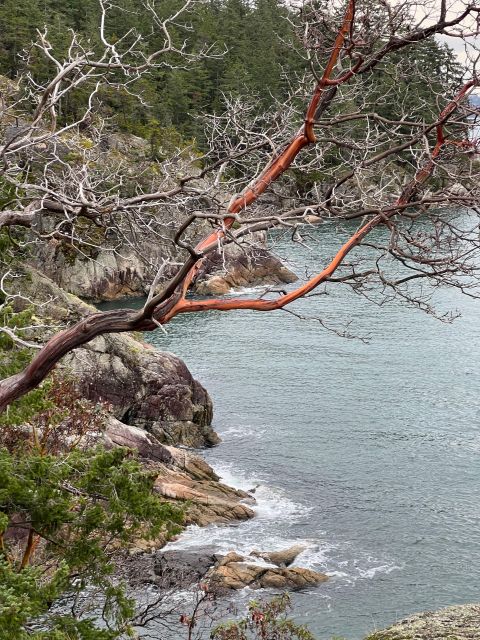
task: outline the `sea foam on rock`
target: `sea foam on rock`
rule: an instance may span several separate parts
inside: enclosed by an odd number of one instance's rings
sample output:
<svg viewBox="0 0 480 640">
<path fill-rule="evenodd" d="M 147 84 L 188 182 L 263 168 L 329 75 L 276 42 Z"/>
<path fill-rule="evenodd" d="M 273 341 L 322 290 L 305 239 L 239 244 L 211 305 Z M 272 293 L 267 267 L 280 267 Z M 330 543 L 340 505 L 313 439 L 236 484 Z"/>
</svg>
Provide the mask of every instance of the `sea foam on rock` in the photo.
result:
<svg viewBox="0 0 480 640">
<path fill-rule="evenodd" d="M 272 565 L 255 563 L 249 557 L 245 557 L 233 550 L 223 556 L 210 549 L 204 549 L 198 551 L 186 550 L 170 550 L 160 551 L 156 554 L 155 571 L 158 577 L 157 584 L 166 581 L 167 588 L 174 579 L 185 587 L 201 582 L 208 585 L 209 590 L 221 594 L 233 590 L 240 590 L 248 587 L 253 589 L 268 588 L 283 590 L 287 589 L 292 590 L 314 586 L 327 580 L 328 576 L 303 567 L 281 567 Z"/>
</svg>

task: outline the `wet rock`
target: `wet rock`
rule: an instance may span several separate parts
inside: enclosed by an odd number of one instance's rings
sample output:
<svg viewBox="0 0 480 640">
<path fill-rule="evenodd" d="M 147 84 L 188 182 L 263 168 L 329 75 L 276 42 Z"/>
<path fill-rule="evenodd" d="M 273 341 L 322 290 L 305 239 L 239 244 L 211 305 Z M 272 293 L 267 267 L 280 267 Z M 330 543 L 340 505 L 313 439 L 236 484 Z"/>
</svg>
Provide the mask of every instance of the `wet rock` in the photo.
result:
<svg viewBox="0 0 480 640">
<path fill-rule="evenodd" d="M 176 550 L 170 551 L 159 551 L 155 556 L 153 562 L 153 569 L 155 576 L 155 582 L 165 588 L 184 588 L 200 582 L 215 562 L 215 558 L 213 552 L 205 551 L 201 553 Z"/>
<path fill-rule="evenodd" d="M 424 612 L 410 617 L 382 631 L 377 631 L 365 640 L 480 640 L 480 604 L 465 605 L 454 606 L 434 612 Z"/>
<path fill-rule="evenodd" d="M 229 292 L 232 286 L 230 282 L 228 282 L 226 278 L 219 275 L 212 275 L 214 276 L 208 277 L 204 280 L 197 283 L 195 288 L 196 292 L 202 295 L 211 295 L 220 296 L 225 294 Z"/>
<path fill-rule="evenodd" d="M 327 580 L 328 576 L 306 568 L 296 567 L 295 568 L 275 569 L 269 569 L 262 575 L 258 586 L 265 588 L 290 589 L 298 589 L 316 585 Z"/>
<path fill-rule="evenodd" d="M 186 523 L 201 526 L 206 526 L 212 524 L 227 524 L 237 521 L 246 520 L 255 516 L 253 510 L 242 502 L 244 495 L 240 492 L 215 481 L 193 481 L 189 476 L 178 471 L 164 469 L 155 483 L 155 490 L 162 496 L 171 500 L 184 501 L 190 501 L 186 515 Z"/>
<path fill-rule="evenodd" d="M 258 557 L 268 562 L 275 564 L 280 567 L 286 567 L 293 563 L 297 556 L 304 551 L 306 547 L 303 545 L 294 545 L 284 550 L 269 552 L 265 552 L 254 550 L 250 553 L 251 556 Z"/>
<path fill-rule="evenodd" d="M 194 291 L 202 295 L 222 295 L 226 293 L 232 288 L 239 288 L 248 286 L 275 285 L 294 282 L 299 278 L 291 271 L 277 258 L 264 247 L 254 247 L 239 245 L 229 245 L 225 250 L 225 256 L 221 255 L 217 252 L 208 255 L 200 271 Z"/>
<path fill-rule="evenodd" d="M 228 486 L 220 482 L 218 477 L 210 466 L 199 456 L 185 450 L 172 447 L 166 447 L 172 458 L 171 466 L 163 465 L 157 469 L 158 475 L 154 487 L 155 491 L 164 497 L 170 500 L 183 502 L 188 501 L 185 523 L 206 526 L 212 524 L 227 524 L 252 518 L 254 514 L 253 510 L 243 502 L 247 501 L 255 503 L 254 499 L 245 492 Z"/>
<path fill-rule="evenodd" d="M 304 568 L 297 567 L 293 568 L 276 568 L 253 564 L 239 560 L 238 554 L 230 553 L 218 563 L 208 574 L 209 583 L 212 589 L 219 591 L 242 589 L 247 586 L 251 588 L 298 589 L 316 585 L 328 579 L 326 575 Z"/>
<path fill-rule="evenodd" d="M 241 555 L 234 551 L 232 551 L 223 556 L 216 554 L 215 557 L 217 561 L 217 566 L 219 567 L 233 562 L 236 563 L 241 562 L 245 559 Z"/>
<path fill-rule="evenodd" d="M 209 583 L 211 588 L 215 590 L 239 590 L 251 585 L 266 572 L 265 568 L 258 565 L 251 565 L 240 562 L 232 562 L 227 564 L 216 567 L 209 577 Z"/>
<path fill-rule="evenodd" d="M 185 449 L 164 445 L 164 447 L 169 453 L 176 468 L 183 471 L 191 478 L 198 480 L 205 480 L 218 482 L 220 478 L 214 471 L 210 465 L 199 455 Z M 240 492 L 242 496 L 247 495 L 242 492 Z"/>
</svg>

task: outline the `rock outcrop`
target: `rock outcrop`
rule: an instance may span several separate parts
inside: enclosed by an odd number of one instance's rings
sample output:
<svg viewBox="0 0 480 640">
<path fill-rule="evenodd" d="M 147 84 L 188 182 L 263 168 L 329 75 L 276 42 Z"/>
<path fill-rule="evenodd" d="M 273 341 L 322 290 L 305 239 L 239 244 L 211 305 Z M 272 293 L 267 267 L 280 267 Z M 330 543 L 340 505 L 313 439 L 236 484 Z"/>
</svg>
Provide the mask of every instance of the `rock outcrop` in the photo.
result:
<svg viewBox="0 0 480 640">
<path fill-rule="evenodd" d="M 206 576 L 212 589 L 220 592 L 233 589 L 241 589 L 247 586 L 251 588 L 270 588 L 284 590 L 292 590 L 316 585 L 327 580 L 327 576 L 307 568 L 299 567 L 290 567 L 300 553 L 305 550 L 305 545 L 295 545 L 284 550 L 267 552 L 253 550 L 248 557 L 244 557 L 233 551 L 218 560 Z M 252 557 L 260 558 L 270 565 L 251 562 Z"/>
<path fill-rule="evenodd" d="M 218 477 L 207 463 L 201 458 L 190 452 L 172 447 L 165 447 L 172 457 L 173 463 L 171 469 L 164 466 L 158 470 L 158 475 L 155 485 L 155 490 L 169 500 L 188 501 L 189 506 L 186 515 L 186 524 L 196 524 L 200 526 L 206 526 L 210 524 L 227 524 L 237 521 L 246 520 L 254 516 L 253 510 L 244 503 L 254 504 L 255 500 L 248 493 L 228 486 L 220 482 Z"/>
<path fill-rule="evenodd" d="M 96 250 L 92 256 L 80 254 L 63 241 L 53 240 L 39 247 L 35 258 L 37 266 L 60 286 L 70 293 L 92 301 L 112 300 L 146 295 L 157 271 L 152 265 L 160 264 L 164 259 L 176 262 L 183 260 L 183 252 L 173 244 L 173 235 L 170 228 L 166 228 L 164 234 L 166 238 L 172 235 L 171 241 L 142 242 L 136 249 L 126 246 L 117 252 L 108 248 Z M 223 256 L 216 252 L 208 256 L 199 273 L 194 290 L 201 295 L 221 295 L 233 288 L 262 285 L 274 285 L 295 282 L 298 277 L 264 247 L 265 238 L 258 239 L 258 247 L 242 245 L 228 245 Z M 173 275 L 173 267 L 164 269 L 162 281 Z"/>
<path fill-rule="evenodd" d="M 208 255 L 200 271 L 195 287 L 197 293 L 203 295 L 223 295 L 233 288 L 264 285 L 276 285 L 294 282 L 299 278 L 267 249 L 261 246 L 266 241 L 262 236 L 259 240 L 259 247 L 252 247 L 233 244 L 226 248 L 223 256 L 216 252 Z"/>
<path fill-rule="evenodd" d="M 253 563 L 243 556 L 234 551 L 222 556 L 208 549 L 195 552 L 180 550 L 157 551 L 154 562 L 157 585 L 168 586 L 178 580 L 183 586 L 189 586 L 201 582 L 207 584 L 209 589 L 219 594 L 225 593 L 231 590 L 238 590 L 248 587 L 253 589 L 266 588 L 281 590 L 292 590 L 315 586 L 329 578 L 325 575 L 303 567 L 277 567 Z"/>
<path fill-rule="evenodd" d="M 136 251 L 126 246 L 119 253 L 109 249 L 95 251 L 91 256 L 81 255 L 68 244 L 52 239 L 49 243 L 45 243 L 37 249 L 36 264 L 45 274 L 70 293 L 95 302 L 147 295 L 149 285 L 155 276 L 155 270 L 151 265 L 159 264 L 162 258 L 168 258 L 172 253 L 171 248 L 157 243 L 143 243 Z"/>
<path fill-rule="evenodd" d="M 212 416 L 212 403 L 208 394 L 201 384 L 193 378 L 183 361 L 172 354 L 158 351 L 128 335 L 117 335 L 111 334 L 99 337 L 83 347 L 74 351 L 65 358 L 65 364 L 79 380 L 79 384 L 86 397 L 95 402 L 102 401 L 111 405 L 113 415 L 123 423 L 141 428 L 155 436 L 157 440 L 163 443 L 195 447 L 212 446 L 220 441 L 211 426 Z"/>
<path fill-rule="evenodd" d="M 175 242 L 176 231 L 186 219 L 182 207 L 172 203 L 152 210 L 152 220 L 143 228 L 138 224 L 134 231 L 128 223 L 116 220 L 122 231 L 117 233 L 114 226 L 102 228 L 85 217 L 76 222 L 85 241 L 80 248 L 66 237 L 60 238 L 53 233 L 49 241 L 32 243 L 29 261 L 57 284 L 70 293 L 94 302 L 146 295 L 157 274 L 159 266 L 163 265 L 159 285 L 169 279 L 177 269 L 175 265 L 184 261 L 189 254 Z M 151 156 L 152 150 L 149 141 L 130 134 L 120 133 L 105 135 L 97 147 L 86 135 L 69 132 L 56 142 L 55 152 L 68 163 L 94 146 L 97 152 L 89 159 L 92 164 L 108 167 L 123 177 L 125 189 L 135 175 L 131 188 L 149 191 L 165 191 L 177 185 L 168 171 L 163 173 Z M 296 276 L 266 249 L 266 235 L 257 232 L 244 243 L 226 246 L 225 255 L 213 254 L 207 260 L 197 281 L 197 292 L 202 293 L 225 293 L 231 288 L 263 284 L 272 285 L 296 281 Z M 175 154 L 178 175 L 194 175 L 200 173 L 197 155 L 185 152 Z M 185 232 L 185 239 L 193 245 L 212 229 L 207 221 L 199 221 Z M 45 234 L 52 232 L 62 216 L 39 216 L 35 226 Z M 206 178 L 198 177 L 195 188 L 208 190 L 211 186 Z M 216 195 L 223 200 L 225 208 L 229 200 L 228 193 Z M 16 122 L 10 135 L 18 135 L 20 123 Z M 165 149 L 166 155 L 172 155 L 174 149 Z"/>
<path fill-rule="evenodd" d="M 95 402 L 101 401 L 108 404 L 114 417 L 126 424 L 137 427 L 149 432 L 161 443 L 198 447 L 211 446 L 218 443 L 219 439 L 212 427 L 212 402 L 205 388 L 194 379 L 183 361 L 174 355 L 154 349 L 140 339 L 128 334 L 108 334 L 100 337 L 64 356 L 61 366 L 72 374 L 78 381 L 78 385 L 85 397 Z M 29 270 L 21 281 L 23 294 L 39 302 L 50 301 L 45 307 L 38 306 L 37 315 L 44 313 L 45 324 L 58 324 L 58 329 L 53 329 L 52 334 L 68 323 L 74 322 L 97 310 L 60 288 L 49 278 L 35 270 Z"/>
<path fill-rule="evenodd" d="M 434 612 L 424 612 L 410 617 L 384 630 L 374 633 L 364 640 L 480 640 L 480 604 L 471 604 L 450 607 Z"/>
<path fill-rule="evenodd" d="M 223 484 L 212 468 L 199 456 L 190 451 L 162 444 L 152 435 L 139 428 L 124 424 L 112 417 L 106 425 L 104 433 L 98 435 L 101 441 L 109 447 L 124 446 L 137 451 L 143 461 L 156 476 L 154 490 L 170 502 L 185 505 L 185 524 L 195 524 L 201 526 L 213 524 L 226 524 L 254 517 L 254 511 L 245 503 L 254 504 L 255 500 L 250 494 Z M 135 550 L 140 551 L 155 547 L 155 543 L 147 544 L 140 540 Z"/>
</svg>

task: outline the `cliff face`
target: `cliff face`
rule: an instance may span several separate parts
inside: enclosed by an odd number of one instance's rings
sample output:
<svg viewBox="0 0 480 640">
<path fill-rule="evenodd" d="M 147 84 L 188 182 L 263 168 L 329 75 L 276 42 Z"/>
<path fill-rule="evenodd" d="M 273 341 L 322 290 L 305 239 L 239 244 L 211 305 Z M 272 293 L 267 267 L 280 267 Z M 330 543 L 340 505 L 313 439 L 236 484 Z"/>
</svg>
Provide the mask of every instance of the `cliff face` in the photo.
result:
<svg viewBox="0 0 480 640">
<path fill-rule="evenodd" d="M 186 257 L 172 242 L 143 242 L 134 250 L 127 246 L 121 247 L 117 253 L 107 246 L 90 258 L 79 254 L 63 242 L 53 240 L 37 248 L 35 266 L 68 292 L 94 302 L 147 295 L 157 270 L 151 265 L 159 265 L 165 259 L 178 263 Z M 275 285 L 297 281 L 297 276 L 267 249 L 265 236 L 254 239 L 256 246 L 232 245 L 226 247 L 224 256 L 216 252 L 207 258 L 199 274 L 194 291 L 202 295 L 221 295 L 233 288 L 263 285 Z M 161 282 L 173 275 L 173 267 L 166 267 Z M 165 227 L 164 236 L 172 232 Z"/>
<path fill-rule="evenodd" d="M 159 442 L 194 447 L 212 446 L 220 440 L 211 426 L 213 414 L 212 402 L 209 395 L 202 385 L 194 379 L 183 361 L 172 354 L 155 350 L 139 339 L 127 334 L 109 334 L 100 337 L 65 356 L 60 365 L 66 372 L 73 375 L 84 396 L 95 402 L 101 401 L 110 405 L 113 416 L 128 425 L 139 427 L 151 433 Z M 39 304 L 37 314 L 50 326 L 58 323 L 58 331 L 65 323 L 72 323 L 97 310 L 62 289 L 44 275 L 34 270 L 29 270 L 21 280 L 24 295 Z"/>
<path fill-rule="evenodd" d="M 410 617 L 384 630 L 374 633 L 364 640 L 480 640 L 480 604 L 465 605 L 454 606 L 435 612 L 424 612 Z"/>
<path fill-rule="evenodd" d="M 36 266 L 62 288 L 75 295 L 94 302 L 114 300 L 127 297 L 144 296 L 148 291 L 148 287 L 156 275 L 150 264 L 158 264 L 163 257 L 175 259 L 171 249 L 163 244 L 159 246 L 151 243 L 142 243 L 140 248 L 135 251 L 127 247 L 121 248 L 119 254 L 107 246 L 102 250 L 96 251 L 91 258 L 80 254 L 63 242 L 53 240 L 38 248 L 35 258 Z"/>
<path fill-rule="evenodd" d="M 69 293 L 94 302 L 146 295 L 160 265 L 164 265 L 160 285 L 172 276 L 178 265 L 186 259 L 188 253 L 174 242 L 175 233 L 189 214 L 181 203 L 168 200 L 148 210 L 141 224 L 132 224 L 132 218 L 127 215 L 118 217 L 112 221 L 106 219 L 105 226 L 99 226 L 87 218 L 79 218 L 75 224 L 75 232 L 84 242 L 72 241 L 62 215 L 39 216 L 34 225 L 35 231 L 51 236 L 48 241 L 33 243 L 31 247 L 31 261 L 34 266 Z M 213 274 L 222 280 L 222 293 L 233 287 L 262 284 L 268 285 L 294 281 L 297 277 L 265 249 L 265 235 L 256 234 L 241 244 L 227 247 L 224 256 L 211 256 L 200 275 L 198 292 L 204 294 L 219 293 L 218 286 L 203 285 Z M 116 133 L 104 137 L 90 160 L 92 170 L 118 172 L 125 183 L 123 195 L 134 195 L 131 191 L 140 185 L 145 192 L 169 190 L 178 184 L 168 173 L 164 174 L 156 162 L 152 161 L 150 144 L 138 136 Z M 56 151 L 67 164 L 74 162 L 76 155 L 71 149 L 89 148 L 94 143 L 86 137 L 65 137 L 65 149 L 60 144 Z M 200 171 L 197 159 L 186 151 L 175 159 L 175 173 L 179 175 L 194 175 Z M 186 239 L 193 245 L 211 229 L 208 221 L 198 222 L 186 234 Z M 207 191 L 213 186 L 204 177 L 196 182 L 197 189 Z M 230 195 L 220 193 L 215 196 L 227 205 Z M 61 220 L 63 236 L 52 233 Z M 196 207 L 205 206 L 197 201 Z"/>
<path fill-rule="evenodd" d="M 213 409 L 209 394 L 199 382 L 194 379 L 183 361 L 172 354 L 158 351 L 128 335 L 112 335 L 100 336 L 82 349 L 77 349 L 65 358 L 65 366 L 78 378 L 83 394 L 92 401 L 102 401 L 111 405 L 113 415 L 125 424 L 141 428 L 150 433 L 161 443 L 197 447 L 212 446 L 220 441 L 211 426 Z"/>
</svg>

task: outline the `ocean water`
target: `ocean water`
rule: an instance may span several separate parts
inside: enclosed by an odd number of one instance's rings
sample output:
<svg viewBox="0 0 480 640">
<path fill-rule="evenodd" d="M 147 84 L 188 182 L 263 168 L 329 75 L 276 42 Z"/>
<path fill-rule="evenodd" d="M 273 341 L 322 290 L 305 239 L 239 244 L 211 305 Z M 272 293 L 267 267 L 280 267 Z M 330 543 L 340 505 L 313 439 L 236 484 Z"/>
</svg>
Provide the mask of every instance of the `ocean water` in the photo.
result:
<svg viewBox="0 0 480 640">
<path fill-rule="evenodd" d="M 223 441 L 204 455 L 226 482 L 247 489 L 256 487 L 256 519 L 233 527 L 190 528 L 172 547 L 193 548 L 215 545 L 220 550 L 279 549 L 303 541 L 307 548 L 295 563 L 327 573 L 331 580 L 313 589 L 292 595 L 296 620 L 307 623 L 319 640 L 340 636 L 349 640 L 357 640 L 414 612 L 480 600 L 480 322 L 480 303 L 449 290 L 439 291 L 434 300 L 442 310 L 459 310 L 462 316 L 449 325 L 393 302 L 380 307 L 340 285 L 328 287 L 327 294 L 296 302 L 292 310 L 301 315 L 319 316 L 325 323 L 338 327 L 350 321 L 348 332 L 370 337 L 368 342 L 343 338 L 324 329 L 316 320 L 302 320 L 285 312 L 215 312 L 177 317 L 167 328 L 168 336 L 159 331 L 145 336 L 157 348 L 177 353 L 209 391 L 214 401 L 214 426 Z M 274 236 L 275 249 L 301 276 L 320 267 L 350 229 L 322 226 L 303 232 L 306 245 L 290 247 L 281 236 Z"/>
</svg>

